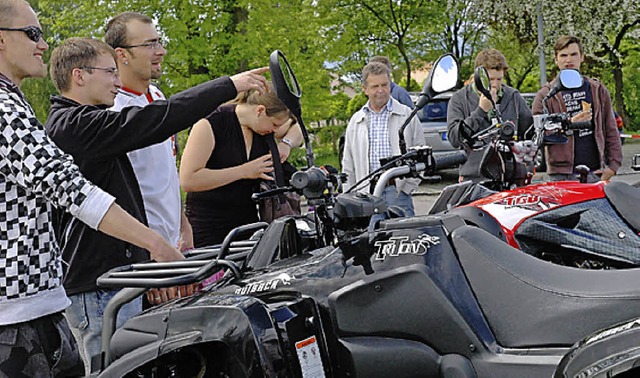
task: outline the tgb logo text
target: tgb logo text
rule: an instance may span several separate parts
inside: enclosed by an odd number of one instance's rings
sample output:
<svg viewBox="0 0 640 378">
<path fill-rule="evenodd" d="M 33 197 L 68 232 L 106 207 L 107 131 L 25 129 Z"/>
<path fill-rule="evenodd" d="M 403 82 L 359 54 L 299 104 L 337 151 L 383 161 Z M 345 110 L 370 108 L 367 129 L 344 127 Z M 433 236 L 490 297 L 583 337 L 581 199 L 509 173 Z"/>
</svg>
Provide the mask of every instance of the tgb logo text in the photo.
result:
<svg viewBox="0 0 640 378">
<path fill-rule="evenodd" d="M 440 238 L 436 236 L 432 236 L 427 234 L 422 234 L 416 239 L 409 241 L 409 236 L 392 237 L 388 240 L 375 242 L 374 245 L 377 249 L 376 251 L 375 260 L 384 260 L 388 257 L 396 257 L 402 255 L 415 255 L 420 256 L 426 254 L 426 253 L 430 247 L 440 244 Z"/>
</svg>

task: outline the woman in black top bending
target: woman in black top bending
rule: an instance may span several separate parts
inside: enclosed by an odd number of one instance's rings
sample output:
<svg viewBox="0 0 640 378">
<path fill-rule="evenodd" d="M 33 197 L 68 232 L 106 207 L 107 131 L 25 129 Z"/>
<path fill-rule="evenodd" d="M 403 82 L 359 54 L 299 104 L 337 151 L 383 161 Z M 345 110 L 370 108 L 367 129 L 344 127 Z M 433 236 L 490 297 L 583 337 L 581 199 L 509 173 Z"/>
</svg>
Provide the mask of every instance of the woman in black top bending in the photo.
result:
<svg viewBox="0 0 640 378">
<path fill-rule="evenodd" d="M 270 174 L 273 170 L 271 154 L 267 142 L 267 138 L 273 138 L 273 133 L 281 127 L 289 125 L 293 122 L 293 118 L 286 106 L 277 98 L 276 93 L 272 90 L 263 94 L 256 91 L 240 93 L 234 101 L 220 107 L 210 115 L 196 123 L 191 130 L 182 158 L 179 172 L 182 189 L 187 192 L 186 213 L 192 227 L 195 247 L 208 246 L 221 243 L 230 230 L 240 225 L 258 221 L 258 217 L 255 203 L 251 199 L 251 195 L 256 191 L 260 180 L 274 180 Z"/>
</svg>

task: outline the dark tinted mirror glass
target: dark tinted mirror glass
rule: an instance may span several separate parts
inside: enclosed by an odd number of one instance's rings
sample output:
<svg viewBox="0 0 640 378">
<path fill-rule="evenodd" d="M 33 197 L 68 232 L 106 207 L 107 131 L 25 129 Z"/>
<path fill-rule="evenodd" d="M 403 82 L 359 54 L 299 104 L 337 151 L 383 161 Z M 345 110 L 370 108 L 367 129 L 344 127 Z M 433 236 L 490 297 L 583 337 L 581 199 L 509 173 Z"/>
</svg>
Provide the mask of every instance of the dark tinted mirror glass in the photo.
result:
<svg viewBox="0 0 640 378">
<path fill-rule="evenodd" d="M 474 82 L 477 90 L 481 93 L 486 97 L 490 99 L 492 98 L 490 91 L 491 86 L 489 74 L 485 68 L 479 65 L 476 69 L 474 73 Z"/>
<path fill-rule="evenodd" d="M 298 119 L 298 120 L 302 124 L 300 102 L 301 92 L 299 84 L 291 67 L 283 53 L 277 50 L 271 54 L 269 66 L 272 77 L 272 82 L 277 95 L 280 99 Z"/>
</svg>

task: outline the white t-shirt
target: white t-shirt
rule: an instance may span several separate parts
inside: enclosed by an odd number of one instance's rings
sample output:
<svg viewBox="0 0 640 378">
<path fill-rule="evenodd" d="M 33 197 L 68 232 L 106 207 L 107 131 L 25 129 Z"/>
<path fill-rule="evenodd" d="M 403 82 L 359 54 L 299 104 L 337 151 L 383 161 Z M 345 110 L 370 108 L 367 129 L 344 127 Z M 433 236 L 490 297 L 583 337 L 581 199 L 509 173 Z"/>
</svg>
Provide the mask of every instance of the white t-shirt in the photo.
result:
<svg viewBox="0 0 640 378">
<path fill-rule="evenodd" d="M 179 179 L 176 166 L 176 153 L 174 136 L 163 142 L 127 153 L 132 165 L 141 191 L 149 227 L 177 246 L 180 236 L 181 214 L 181 203 Z M 152 101 L 165 99 L 163 94 L 155 85 L 150 85 L 148 94 L 138 93 L 122 87 L 116 96 L 114 106 L 109 110 L 118 111 L 125 107 L 134 106 L 144 107 Z"/>
</svg>

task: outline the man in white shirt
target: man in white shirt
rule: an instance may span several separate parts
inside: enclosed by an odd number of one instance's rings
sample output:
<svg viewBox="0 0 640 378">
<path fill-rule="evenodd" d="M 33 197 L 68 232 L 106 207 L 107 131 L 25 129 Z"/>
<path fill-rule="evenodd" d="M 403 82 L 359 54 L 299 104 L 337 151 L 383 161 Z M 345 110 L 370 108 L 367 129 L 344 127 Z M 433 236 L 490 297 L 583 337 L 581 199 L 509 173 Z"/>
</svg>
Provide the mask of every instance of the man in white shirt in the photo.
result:
<svg viewBox="0 0 640 378">
<path fill-rule="evenodd" d="M 165 96 L 151 80 L 159 79 L 162 74 L 161 63 L 167 52 L 160 40 L 157 30 L 148 16 L 133 12 L 125 12 L 116 16 L 108 22 L 104 41 L 116 50 L 118 67 L 123 87 L 119 89 L 114 105 L 110 110 L 119 111 L 124 107 L 133 106 L 143 107 L 156 100 L 164 100 Z M 149 227 L 155 230 L 183 251 L 194 247 L 191 227 L 182 209 L 179 182 L 176 165 L 176 147 L 175 136 L 160 143 L 127 153 L 132 165 L 142 194 Z"/>
</svg>

